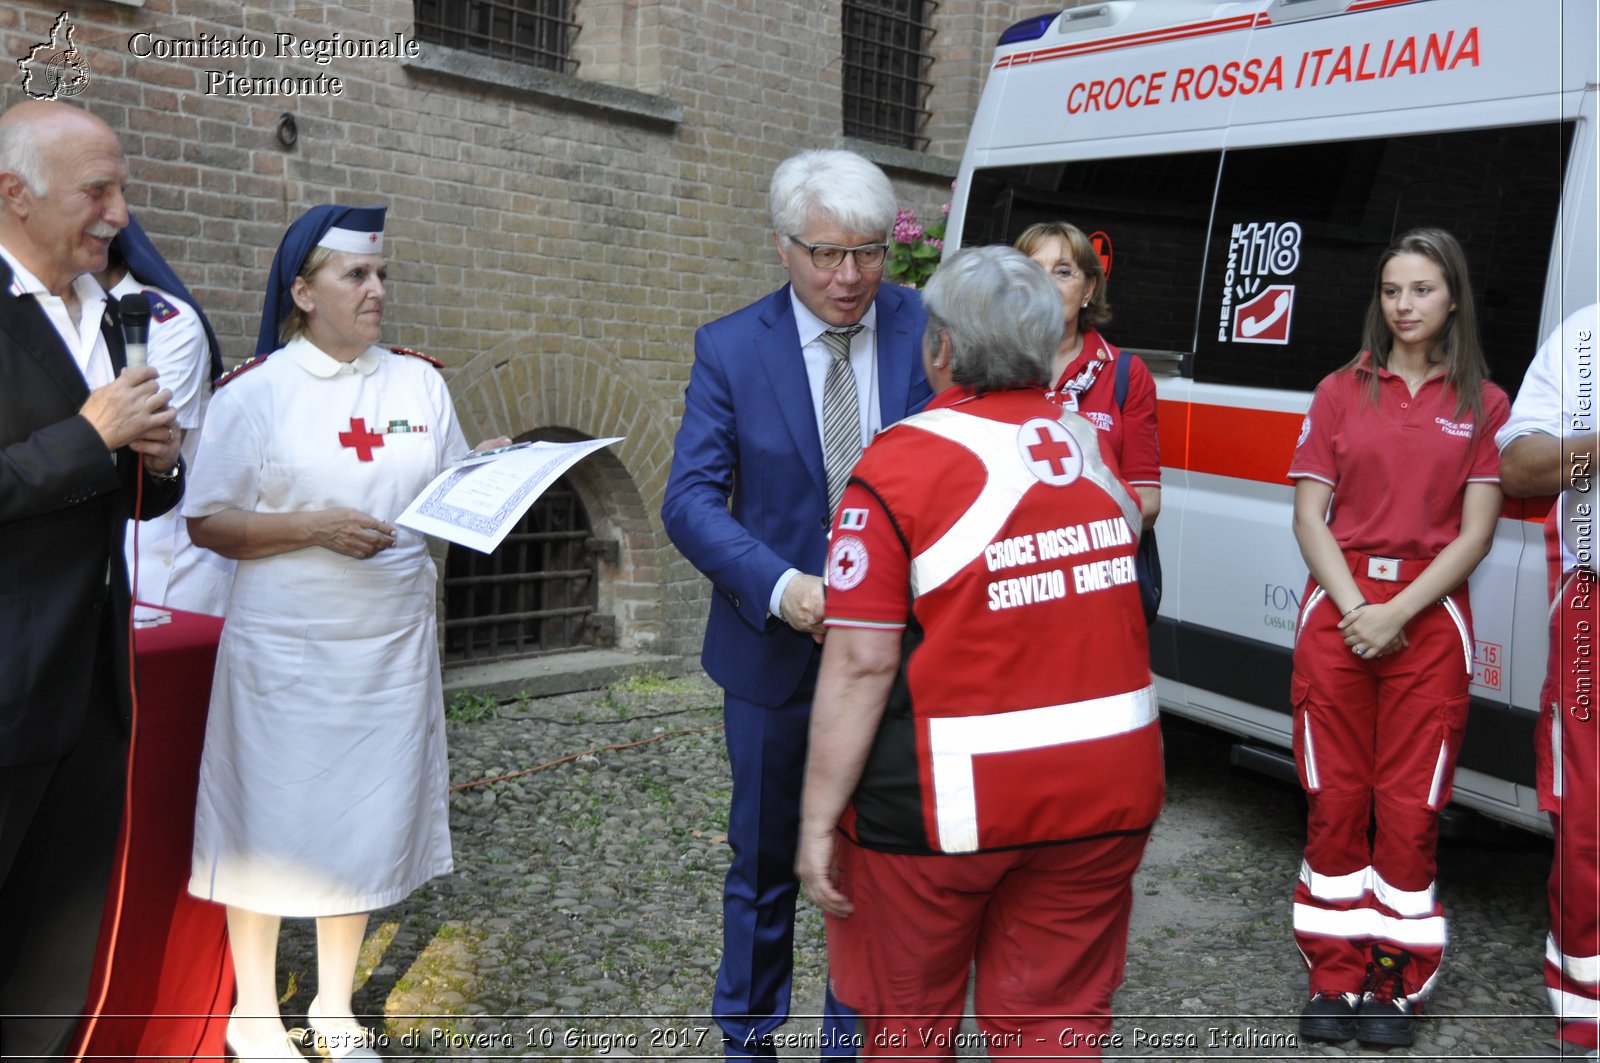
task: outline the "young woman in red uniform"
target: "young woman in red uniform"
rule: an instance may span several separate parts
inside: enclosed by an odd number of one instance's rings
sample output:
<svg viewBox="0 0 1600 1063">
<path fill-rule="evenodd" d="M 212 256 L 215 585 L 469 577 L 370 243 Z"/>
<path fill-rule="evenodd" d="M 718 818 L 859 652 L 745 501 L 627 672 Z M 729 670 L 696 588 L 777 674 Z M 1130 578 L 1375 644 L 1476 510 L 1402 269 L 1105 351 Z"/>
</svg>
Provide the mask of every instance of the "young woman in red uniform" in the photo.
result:
<svg viewBox="0 0 1600 1063">
<path fill-rule="evenodd" d="M 1293 672 L 1294 751 L 1309 807 L 1307 841 L 1294 903 L 1295 937 L 1310 970 L 1310 998 L 1299 1021 L 1302 1039 L 1411 1045 L 1418 1007 L 1432 989 L 1448 934 L 1434 888 L 1438 812 L 1447 802 L 1466 718 L 1473 654 L 1467 579 L 1489 549 L 1501 503 L 1494 435 L 1510 413 L 1505 393 L 1487 379 L 1464 254 L 1456 239 L 1441 229 L 1417 229 L 1403 235 L 1381 257 L 1360 355 L 1318 385 L 1288 476 L 1295 481 L 1294 530 L 1311 575 L 1299 621 Z"/>
<path fill-rule="evenodd" d="M 1046 269 L 1061 291 L 1066 320 L 1063 339 L 1051 366 L 1052 395 L 1062 404 L 1090 419 L 1101 431 L 1120 473 L 1138 492 L 1145 529 L 1153 525 L 1160 510 L 1160 462 L 1155 384 L 1143 361 L 1112 346 L 1101 336 L 1099 329 L 1110 322 L 1112 314 L 1107 297 L 1107 277 L 1100 258 L 1088 237 L 1073 225 L 1060 221 L 1034 224 L 1022 233 L 1013 245 Z M 1116 361 L 1129 357 L 1127 394 L 1120 409 L 1115 398 Z"/>
</svg>

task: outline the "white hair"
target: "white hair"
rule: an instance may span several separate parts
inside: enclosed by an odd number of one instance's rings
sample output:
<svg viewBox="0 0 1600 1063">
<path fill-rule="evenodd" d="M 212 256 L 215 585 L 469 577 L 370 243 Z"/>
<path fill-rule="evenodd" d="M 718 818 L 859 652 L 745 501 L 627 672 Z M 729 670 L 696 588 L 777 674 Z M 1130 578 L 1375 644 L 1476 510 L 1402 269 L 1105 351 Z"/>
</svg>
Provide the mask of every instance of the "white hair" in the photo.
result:
<svg viewBox="0 0 1600 1063">
<path fill-rule="evenodd" d="M 1064 329 L 1064 314 L 1059 290 L 1044 269 L 1020 251 L 1001 245 L 960 249 L 938 267 L 923 292 L 929 318 L 924 343 L 937 343 L 941 335 L 949 339 L 951 379 L 978 393 L 1029 386 L 1048 386 L 1051 364 Z"/>
<path fill-rule="evenodd" d="M 769 204 L 774 231 L 786 238 L 803 233 L 813 212 L 825 213 L 843 230 L 887 237 L 895 221 L 897 201 L 890 181 L 880 168 L 860 155 L 844 150 L 810 150 L 788 158 L 774 170 L 769 189 Z"/>
<path fill-rule="evenodd" d="M 0 125 L 0 172 L 11 172 L 19 176 L 34 196 L 48 195 L 49 182 L 40 147 L 37 123 L 26 121 L 15 121 Z"/>
</svg>

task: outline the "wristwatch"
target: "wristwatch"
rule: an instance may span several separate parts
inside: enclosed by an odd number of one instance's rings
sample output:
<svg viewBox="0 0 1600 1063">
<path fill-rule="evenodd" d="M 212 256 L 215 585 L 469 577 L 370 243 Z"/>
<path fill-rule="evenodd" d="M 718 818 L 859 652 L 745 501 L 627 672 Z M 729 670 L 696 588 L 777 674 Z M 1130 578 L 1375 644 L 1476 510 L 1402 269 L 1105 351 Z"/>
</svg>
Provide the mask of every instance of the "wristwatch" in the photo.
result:
<svg viewBox="0 0 1600 1063">
<path fill-rule="evenodd" d="M 144 470 L 152 479 L 162 482 L 171 482 L 179 478 L 182 468 L 182 461 L 180 457 L 170 469 L 164 472 L 159 472 L 146 465 Z"/>
</svg>

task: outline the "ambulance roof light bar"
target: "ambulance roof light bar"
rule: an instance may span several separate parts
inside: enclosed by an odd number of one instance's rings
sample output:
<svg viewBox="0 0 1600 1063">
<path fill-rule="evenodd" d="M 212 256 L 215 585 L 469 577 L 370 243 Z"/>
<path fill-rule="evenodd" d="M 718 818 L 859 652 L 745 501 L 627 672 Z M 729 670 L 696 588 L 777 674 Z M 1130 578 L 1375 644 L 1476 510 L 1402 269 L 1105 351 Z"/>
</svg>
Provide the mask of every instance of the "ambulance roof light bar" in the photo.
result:
<svg viewBox="0 0 1600 1063">
<path fill-rule="evenodd" d="M 1016 23 L 1003 31 L 998 40 L 999 46 L 1025 41 L 1035 40 L 1043 36 L 1049 25 L 1057 16 L 1052 14 L 1045 14 L 1028 18 Z"/>
<path fill-rule="evenodd" d="M 1280 24 L 1324 17 L 1344 13 L 1361 0 L 1272 0 L 1266 13 L 1272 24 Z"/>
<path fill-rule="evenodd" d="M 1063 35 L 1101 29 L 1121 21 L 1132 5 L 1128 0 L 1115 1 L 1092 6 L 1069 9 L 1057 15 L 1046 14 L 1025 19 L 1015 24 L 1002 33 L 998 42 L 998 46 L 1040 39 L 1045 35 L 1051 23 L 1056 22 L 1058 35 Z"/>
</svg>

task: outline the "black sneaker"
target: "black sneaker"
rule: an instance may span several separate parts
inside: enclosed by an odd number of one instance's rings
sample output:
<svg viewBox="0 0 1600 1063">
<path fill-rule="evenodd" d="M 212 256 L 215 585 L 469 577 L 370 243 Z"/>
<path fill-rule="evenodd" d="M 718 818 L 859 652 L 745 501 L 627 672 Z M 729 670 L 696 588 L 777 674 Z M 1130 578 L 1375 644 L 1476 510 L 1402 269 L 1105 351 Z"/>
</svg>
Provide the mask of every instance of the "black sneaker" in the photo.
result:
<svg viewBox="0 0 1600 1063">
<path fill-rule="evenodd" d="M 1417 1018 L 1412 1001 L 1405 994 L 1402 973 L 1410 958 L 1404 950 L 1390 951 L 1376 944 L 1372 949 L 1373 961 L 1369 966 L 1356 1019 L 1356 1035 L 1362 1044 L 1371 1046 L 1402 1047 L 1413 1045 L 1415 1037 Z"/>
<path fill-rule="evenodd" d="M 1357 998 L 1352 994 L 1340 994 L 1328 992 L 1320 992 L 1312 997 L 1303 1008 L 1299 1023 L 1299 1039 L 1304 1042 L 1341 1042 L 1356 1037 Z"/>
</svg>

